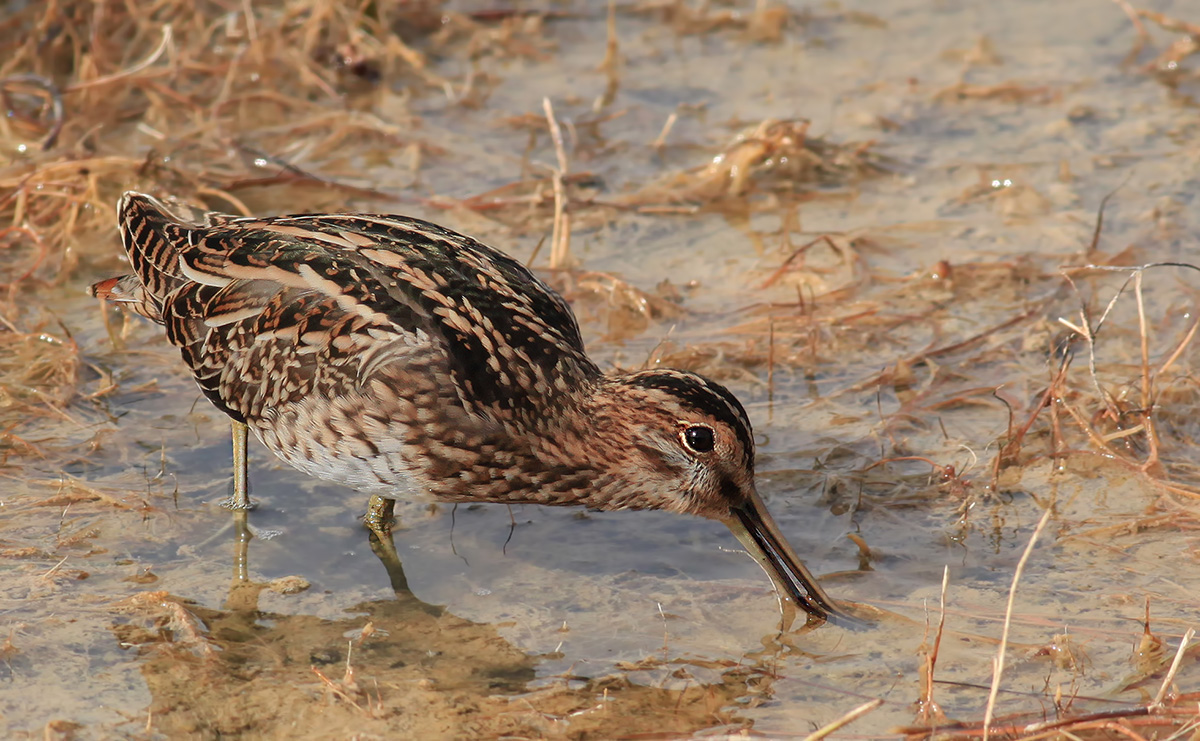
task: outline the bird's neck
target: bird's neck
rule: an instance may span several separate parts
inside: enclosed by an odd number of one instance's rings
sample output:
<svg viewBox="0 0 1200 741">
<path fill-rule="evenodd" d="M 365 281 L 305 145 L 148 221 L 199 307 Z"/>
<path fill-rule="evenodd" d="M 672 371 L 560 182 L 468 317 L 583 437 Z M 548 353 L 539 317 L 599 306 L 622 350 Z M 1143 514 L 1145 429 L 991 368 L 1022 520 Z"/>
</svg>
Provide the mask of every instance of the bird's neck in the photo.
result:
<svg viewBox="0 0 1200 741">
<path fill-rule="evenodd" d="M 596 509 L 625 509 L 652 506 L 646 492 L 655 488 L 653 483 L 630 468 L 636 452 L 630 441 L 631 431 L 636 432 L 637 421 L 606 384 L 602 382 L 563 396 L 552 409 L 544 409 L 536 420 L 514 420 L 485 445 L 473 440 L 470 465 L 433 473 L 427 483 L 432 493 L 441 499 L 463 501 L 488 501 L 583 506 Z"/>
</svg>

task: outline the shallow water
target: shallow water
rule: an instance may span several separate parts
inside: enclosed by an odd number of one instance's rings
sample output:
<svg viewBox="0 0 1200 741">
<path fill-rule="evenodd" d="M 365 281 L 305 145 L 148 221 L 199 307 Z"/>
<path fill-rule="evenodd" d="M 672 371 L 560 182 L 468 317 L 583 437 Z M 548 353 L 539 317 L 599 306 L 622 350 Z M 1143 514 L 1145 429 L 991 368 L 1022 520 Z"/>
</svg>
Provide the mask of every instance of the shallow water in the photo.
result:
<svg viewBox="0 0 1200 741">
<path fill-rule="evenodd" d="M 720 524 L 656 513 L 594 513 L 563 509 L 398 502 L 396 543 L 411 593 L 398 596 L 359 523 L 367 498 L 289 470 L 253 443 L 249 583 L 236 581 L 232 516 L 218 505 L 228 492 L 228 424 L 198 394 L 156 326 L 109 316 L 124 347 L 114 347 L 85 285 L 121 269 L 113 231 L 76 247 L 84 259 L 65 285 L 32 293 L 61 324 L 43 342 L 74 340 L 81 357 L 78 390 L 68 403 L 19 422 L 13 433 L 54 453 L 40 458 L 8 449 L 0 529 L 0 724 L 9 733 L 108 736 L 680 736 L 746 729 L 772 736 L 804 735 L 874 697 L 885 701 L 842 733 L 877 737 L 919 723 L 924 649 L 933 640 L 944 568 L 949 580 L 933 697 L 950 719 L 982 721 L 1012 573 L 1045 507 L 1054 509 L 1020 580 L 997 713 L 1054 718 L 1056 691 L 1091 711 L 1134 706 L 1155 695 L 1182 633 L 1197 624 L 1196 503 L 1182 490 L 1200 484 L 1189 455 L 1196 437 L 1195 348 L 1189 343 L 1161 381 L 1158 414 L 1163 475 L 1101 456 L 1066 411 L 1058 411 L 1067 440 L 1055 449 L 1044 420 L 990 490 L 993 462 L 1009 431 L 1031 415 L 1054 372 L 1052 344 L 1085 303 L 1098 317 L 1127 276 L 1096 272 L 1078 277 L 1075 295 L 1058 266 L 1190 260 L 1194 248 L 1197 141 L 1196 73 L 1183 73 L 1175 90 L 1123 60 L 1136 37 L 1118 5 L 1072 0 L 1055 3 L 850 2 L 795 11 L 779 42 L 755 42 L 734 26 L 682 36 L 663 12 L 617 13 L 622 64 L 611 122 L 585 127 L 604 89 L 605 14 L 592 4 L 558 4 L 567 17 L 544 22 L 536 55 L 488 62 L 494 84 L 480 108 L 461 107 L 432 92 L 379 94 L 371 109 L 442 151 L 413 174 L 404 159 L 363 140 L 321 172 L 399 195 L 405 204 L 355 203 L 433 219 L 529 259 L 549 222 L 438 206 L 518 180 L 529 134 L 499 121 L 541 111 L 544 96 L 578 133 L 568 140 L 572 172 L 594 172 L 611 202 L 683 168 L 704 166 L 740 129 L 766 119 L 810 118 L 810 132 L 839 141 L 875 141 L 885 174 L 791 198 L 753 197 L 756 209 L 670 214 L 580 208 L 570 244 L 579 270 L 606 272 L 654 295 L 664 278 L 677 288 L 680 310 L 642 318 L 618 304 L 605 277 L 546 272 L 576 305 L 592 355 L 605 367 L 681 363 L 724 380 L 748 406 L 759 438 L 759 488 L 790 541 L 834 596 L 887 611 L 875 628 L 828 627 L 782 635 L 769 582 Z M 1182 339 L 1195 313 L 1196 272 L 1164 268 L 1146 273 L 1144 295 L 1152 365 L 1162 364 Z M 1095 347 L 1099 382 L 1136 407 L 1141 375 L 1137 307 L 1131 292 L 1116 303 Z M 1077 342 L 1068 400 L 1098 429 L 1085 346 Z M 261 211 L 290 211 L 286 190 L 246 201 Z M 1112 191 L 1098 252 L 1088 252 L 1100 200 Z M 1180 693 L 1198 689 L 1192 652 L 1174 681 Z M 1162 656 L 1140 646 L 1147 601 Z M 1194 4 L 1155 3 L 1153 9 L 1200 23 Z M 1133 434 L 1110 441 L 1136 462 L 1148 455 Z M 110 142 L 140 157 L 151 142 L 136 134 Z M 810 249 L 802 266 L 787 256 L 822 233 L 835 239 Z M 457 80 L 465 61 L 435 59 L 437 73 Z M 927 464 L 906 455 L 954 466 L 959 476 L 940 481 Z M 661 150 L 650 146 L 673 111 L 682 112 Z M 1010 91 L 950 90 L 963 77 L 972 86 L 1018 85 Z M 532 159 L 549 165 L 555 154 L 541 135 Z"/>
</svg>

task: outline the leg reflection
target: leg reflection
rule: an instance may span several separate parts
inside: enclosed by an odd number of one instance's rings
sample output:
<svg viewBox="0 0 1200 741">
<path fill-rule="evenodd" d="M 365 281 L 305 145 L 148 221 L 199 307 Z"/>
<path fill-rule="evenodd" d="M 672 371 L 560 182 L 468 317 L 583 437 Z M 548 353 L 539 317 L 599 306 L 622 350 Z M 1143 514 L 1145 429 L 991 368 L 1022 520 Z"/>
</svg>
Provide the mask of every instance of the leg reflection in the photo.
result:
<svg viewBox="0 0 1200 741">
<path fill-rule="evenodd" d="M 364 522 L 369 531 L 369 543 L 372 551 L 384 566 L 394 593 L 399 598 L 413 597 L 399 556 L 394 543 L 391 528 L 394 517 L 395 500 L 379 496 L 372 496 Z"/>
<path fill-rule="evenodd" d="M 383 565 L 387 574 L 393 591 L 398 598 L 405 598 L 413 596 L 408 584 L 407 579 L 390 531 L 382 533 L 371 529 L 368 535 L 371 550 Z"/>
<path fill-rule="evenodd" d="M 268 586 L 264 583 L 252 582 L 249 577 L 249 545 L 254 536 L 248 524 L 248 511 L 244 509 L 234 510 L 234 528 L 235 532 L 233 566 L 233 577 L 225 604 L 225 609 L 238 613 L 248 613 L 257 612 L 259 593 Z"/>
</svg>

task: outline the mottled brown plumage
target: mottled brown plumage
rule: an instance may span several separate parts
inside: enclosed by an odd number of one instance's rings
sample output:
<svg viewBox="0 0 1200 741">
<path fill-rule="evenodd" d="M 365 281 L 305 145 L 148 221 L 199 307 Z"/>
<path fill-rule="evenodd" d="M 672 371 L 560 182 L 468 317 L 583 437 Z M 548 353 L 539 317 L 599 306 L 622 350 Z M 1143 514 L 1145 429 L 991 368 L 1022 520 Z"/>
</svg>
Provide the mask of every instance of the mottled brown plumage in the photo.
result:
<svg viewBox="0 0 1200 741">
<path fill-rule="evenodd" d="M 754 447 L 749 419 L 738 400 L 723 386 L 695 374 L 667 369 L 604 375 L 586 355 L 575 318 L 562 297 L 513 259 L 468 237 L 418 219 L 378 215 L 304 215 L 257 219 L 209 213 L 130 192 L 118 204 L 120 231 L 135 274 L 97 283 L 92 292 L 164 325 L 205 395 L 232 419 L 249 426 L 266 446 L 301 471 L 383 497 L 429 496 L 446 501 L 577 504 L 597 509 L 660 509 L 722 520 L 736 533 L 796 604 L 817 618 L 842 617 L 783 539 L 754 489 Z"/>
</svg>

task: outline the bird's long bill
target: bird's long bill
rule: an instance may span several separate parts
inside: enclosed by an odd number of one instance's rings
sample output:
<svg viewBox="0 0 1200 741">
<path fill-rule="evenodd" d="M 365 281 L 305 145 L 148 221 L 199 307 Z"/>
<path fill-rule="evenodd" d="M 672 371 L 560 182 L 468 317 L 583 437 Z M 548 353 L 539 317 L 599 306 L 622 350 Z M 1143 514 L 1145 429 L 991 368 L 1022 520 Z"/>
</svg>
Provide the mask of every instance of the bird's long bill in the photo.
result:
<svg viewBox="0 0 1200 741">
<path fill-rule="evenodd" d="M 783 594 L 810 615 L 820 619 L 852 624 L 859 622 L 835 606 L 785 539 L 757 493 L 753 492 L 744 504 L 733 509 L 731 517 L 724 522 L 749 552 L 772 578 Z"/>
</svg>

